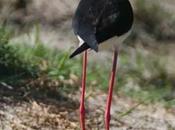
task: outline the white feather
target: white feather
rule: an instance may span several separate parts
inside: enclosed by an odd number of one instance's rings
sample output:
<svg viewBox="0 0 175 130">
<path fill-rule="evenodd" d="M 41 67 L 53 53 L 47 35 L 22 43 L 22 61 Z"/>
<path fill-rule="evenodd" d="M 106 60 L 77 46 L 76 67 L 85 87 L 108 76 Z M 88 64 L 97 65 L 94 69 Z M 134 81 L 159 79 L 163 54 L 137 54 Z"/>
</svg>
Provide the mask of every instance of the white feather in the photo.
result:
<svg viewBox="0 0 175 130">
<path fill-rule="evenodd" d="M 114 49 L 115 47 L 119 48 L 125 39 L 130 35 L 131 31 L 128 32 L 123 35 L 119 37 L 115 36 L 112 38 L 111 38 L 108 40 L 104 42 L 99 45 L 99 51 L 106 50 L 110 50 L 110 51 Z"/>
<path fill-rule="evenodd" d="M 126 38 L 130 35 L 131 31 L 128 32 L 123 35 L 119 37 L 115 36 L 112 38 L 111 38 L 108 40 L 104 42 L 99 45 L 99 51 L 106 50 L 112 50 L 116 47 L 120 47 L 120 46 Z M 85 43 L 83 39 L 78 35 L 77 36 L 77 37 L 79 41 L 79 46 L 80 46 L 84 43 Z"/>
<path fill-rule="evenodd" d="M 81 46 L 84 42 L 84 41 L 78 34 L 77 37 L 79 41 L 79 46 Z"/>
</svg>

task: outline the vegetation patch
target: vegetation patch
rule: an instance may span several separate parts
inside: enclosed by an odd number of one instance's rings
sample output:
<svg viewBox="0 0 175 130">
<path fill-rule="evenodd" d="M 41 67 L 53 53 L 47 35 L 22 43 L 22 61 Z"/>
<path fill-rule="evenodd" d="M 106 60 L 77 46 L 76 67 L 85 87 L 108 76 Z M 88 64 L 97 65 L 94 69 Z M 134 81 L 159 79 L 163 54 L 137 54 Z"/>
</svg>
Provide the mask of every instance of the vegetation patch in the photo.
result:
<svg viewBox="0 0 175 130">
<path fill-rule="evenodd" d="M 14 85 L 16 83 L 24 83 L 30 81 L 32 85 L 45 87 L 50 86 L 55 88 L 59 87 L 56 90 L 67 92 L 71 92 L 77 90 L 80 85 L 81 75 L 81 58 L 69 59 L 69 51 L 65 52 L 55 49 L 46 47 L 40 39 L 38 30 L 36 27 L 35 36 L 35 44 L 33 45 L 22 43 L 18 43 L 12 44 L 13 40 L 9 43 L 10 36 L 8 32 L 5 28 L 1 28 L 1 38 L 0 65 L 2 66 L 0 79 L 3 82 Z M 154 50 L 143 48 L 142 44 L 139 43 L 139 46 L 132 47 L 124 46 L 120 54 L 120 55 L 117 84 L 116 93 L 120 94 L 124 94 L 140 100 L 142 101 L 145 100 L 149 102 L 160 101 L 167 101 L 174 99 L 173 93 L 174 87 L 174 80 L 175 74 L 169 75 L 166 65 L 169 55 L 165 51 L 159 50 Z M 111 65 L 107 64 L 102 66 L 101 64 L 89 62 L 88 65 L 88 72 L 87 83 L 88 89 L 93 90 L 98 89 L 107 91 L 108 86 L 108 82 L 110 67 Z M 106 59 L 107 62 L 112 59 Z"/>
</svg>

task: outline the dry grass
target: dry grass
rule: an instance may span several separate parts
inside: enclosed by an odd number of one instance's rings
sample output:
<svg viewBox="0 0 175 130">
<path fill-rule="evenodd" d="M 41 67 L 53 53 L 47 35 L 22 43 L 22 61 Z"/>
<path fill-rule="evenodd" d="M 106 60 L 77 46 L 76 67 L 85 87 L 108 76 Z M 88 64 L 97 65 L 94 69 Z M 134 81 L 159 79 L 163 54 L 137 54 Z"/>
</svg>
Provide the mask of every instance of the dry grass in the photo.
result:
<svg viewBox="0 0 175 130">
<path fill-rule="evenodd" d="M 0 129 L 5 130 L 9 129 L 18 130 L 35 130 L 39 129 L 44 130 L 60 130 L 64 129 L 69 130 L 79 130 L 78 107 L 78 100 L 79 94 L 77 93 L 71 94 L 66 98 L 59 99 L 43 96 L 47 93 L 42 93 L 41 98 L 31 97 L 25 96 L 18 99 L 16 98 L 14 103 L 13 95 L 14 89 L 10 96 L 6 95 L 2 96 L 0 103 L 1 104 L 0 111 Z M 139 130 L 137 129 L 146 130 L 146 129 L 153 130 L 171 130 L 175 129 L 175 124 L 174 122 L 175 118 L 173 109 L 166 109 L 160 104 L 149 105 L 142 103 L 141 104 L 126 98 L 122 97 L 118 97 L 114 96 L 112 110 L 111 124 L 111 128 L 120 130 L 124 129 Z M 107 95 L 100 92 L 91 92 L 91 96 L 86 98 L 86 124 L 88 129 L 95 130 L 99 130 L 104 129 L 104 113 L 105 103 Z M 22 93 L 18 90 L 14 90 L 18 93 Z M 57 97 L 61 97 L 58 93 Z"/>
</svg>

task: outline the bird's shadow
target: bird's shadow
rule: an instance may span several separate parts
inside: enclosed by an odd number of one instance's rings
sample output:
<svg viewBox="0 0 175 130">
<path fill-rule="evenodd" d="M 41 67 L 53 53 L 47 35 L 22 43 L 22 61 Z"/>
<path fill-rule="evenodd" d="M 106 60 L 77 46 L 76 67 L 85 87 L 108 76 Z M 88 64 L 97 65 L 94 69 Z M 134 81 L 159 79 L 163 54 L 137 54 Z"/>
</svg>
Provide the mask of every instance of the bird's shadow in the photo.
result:
<svg viewBox="0 0 175 130">
<path fill-rule="evenodd" d="M 78 107 L 78 101 L 68 96 L 60 89 L 57 88 L 61 86 L 53 86 L 51 85 L 49 86 L 43 82 L 41 86 L 41 84 L 33 84 L 27 83 L 19 85 L 16 85 L 12 86 L 3 82 L 0 82 L 0 104 L 4 104 L 12 106 L 14 106 L 18 104 L 26 102 L 35 101 L 39 103 L 42 103 L 49 106 L 50 105 L 55 106 L 55 107 L 60 109 L 60 110 L 75 111 Z"/>
</svg>

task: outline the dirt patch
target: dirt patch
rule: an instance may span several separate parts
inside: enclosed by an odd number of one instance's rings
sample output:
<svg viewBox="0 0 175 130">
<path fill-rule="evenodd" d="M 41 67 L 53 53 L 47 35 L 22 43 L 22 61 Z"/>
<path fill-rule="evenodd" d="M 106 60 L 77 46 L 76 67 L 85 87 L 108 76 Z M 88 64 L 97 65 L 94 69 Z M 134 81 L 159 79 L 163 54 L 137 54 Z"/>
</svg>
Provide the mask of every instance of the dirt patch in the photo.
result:
<svg viewBox="0 0 175 130">
<path fill-rule="evenodd" d="M 79 118 L 78 114 L 79 102 L 78 104 L 79 96 L 79 92 L 70 94 L 66 97 L 50 90 L 44 91 L 44 92 L 40 90 L 36 91 L 31 89 L 31 90 L 27 92 L 34 94 L 23 94 L 22 88 L 17 89 L 3 86 L 1 86 L 0 101 L 0 129 L 5 130 L 61 130 L 75 130 L 79 129 Z M 122 130 L 126 129 L 135 130 L 175 130 L 175 115 L 175 109 L 171 109 L 167 110 L 160 104 L 148 105 L 139 103 L 127 98 L 114 96 L 112 108 L 111 113 L 111 130 Z M 101 92 L 92 92 L 87 93 L 86 104 L 86 125 L 87 129 L 96 130 L 96 129 L 100 130 L 104 129 L 104 113 L 105 103 L 107 95 Z M 132 111 L 127 111 L 132 109 Z"/>
</svg>

